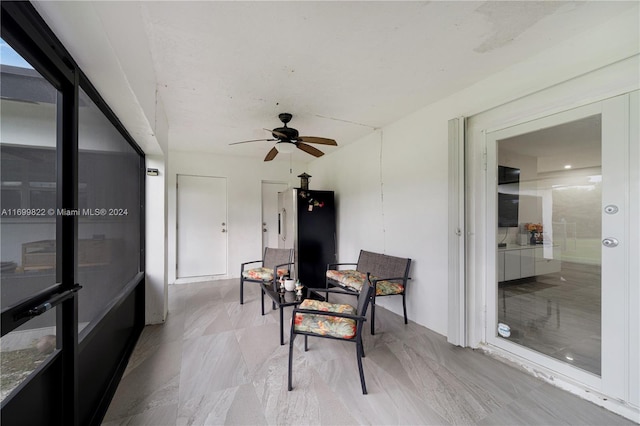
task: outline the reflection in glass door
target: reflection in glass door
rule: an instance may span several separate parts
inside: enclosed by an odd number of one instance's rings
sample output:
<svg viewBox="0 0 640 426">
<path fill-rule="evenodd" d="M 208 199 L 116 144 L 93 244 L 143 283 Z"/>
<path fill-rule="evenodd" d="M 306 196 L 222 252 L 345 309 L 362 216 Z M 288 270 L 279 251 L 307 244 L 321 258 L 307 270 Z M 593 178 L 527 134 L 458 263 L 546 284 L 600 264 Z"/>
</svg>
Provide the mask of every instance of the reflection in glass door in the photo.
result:
<svg viewBox="0 0 640 426">
<path fill-rule="evenodd" d="M 497 338 L 507 340 L 599 376 L 601 372 L 601 311 L 602 158 L 602 114 L 595 114 L 565 123 L 496 140 L 497 162 L 497 292 Z"/>
<path fill-rule="evenodd" d="M 1 39 L 1 70 L 2 98 L 0 102 L 2 137 L 0 142 L 1 176 L 0 220 L 1 252 L 0 266 L 1 306 L 3 312 L 56 284 L 56 120 L 58 91 Z M 40 365 L 49 361 L 57 347 L 56 308 L 44 313 L 2 336 L 0 342 L 1 352 L 0 401 L 4 401 Z"/>
</svg>

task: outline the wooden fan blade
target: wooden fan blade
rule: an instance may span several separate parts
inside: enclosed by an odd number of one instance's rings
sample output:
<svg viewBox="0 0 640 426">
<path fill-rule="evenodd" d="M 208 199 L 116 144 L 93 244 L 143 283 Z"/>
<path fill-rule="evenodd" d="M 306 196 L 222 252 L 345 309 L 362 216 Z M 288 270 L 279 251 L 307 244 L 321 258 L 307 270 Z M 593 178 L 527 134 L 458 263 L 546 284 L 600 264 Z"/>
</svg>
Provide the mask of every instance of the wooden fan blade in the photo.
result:
<svg viewBox="0 0 640 426">
<path fill-rule="evenodd" d="M 255 140 L 250 140 L 237 142 L 229 144 L 229 145 L 233 145 L 247 143 L 251 142 L 264 141 L 275 141 L 278 139 L 257 139 Z"/>
<path fill-rule="evenodd" d="M 310 145 L 300 142 L 296 144 L 299 149 L 300 149 L 307 153 L 312 155 L 316 157 L 320 157 L 324 155 L 325 154 L 321 151 Z"/>
<path fill-rule="evenodd" d="M 264 128 L 264 130 L 265 130 L 277 136 L 286 140 L 288 139 L 288 136 L 285 134 L 277 131 Z"/>
<path fill-rule="evenodd" d="M 326 145 L 337 146 L 337 142 L 335 140 L 326 138 L 318 137 L 306 136 L 302 136 L 297 138 L 299 139 L 297 140 L 309 143 L 322 144 Z"/>
<path fill-rule="evenodd" d="M 274 159 L 278 153 L 278 151 L 274 146 L 268 153 L 265 158 L 264 161 L 270 161 Z"/>
</svg>

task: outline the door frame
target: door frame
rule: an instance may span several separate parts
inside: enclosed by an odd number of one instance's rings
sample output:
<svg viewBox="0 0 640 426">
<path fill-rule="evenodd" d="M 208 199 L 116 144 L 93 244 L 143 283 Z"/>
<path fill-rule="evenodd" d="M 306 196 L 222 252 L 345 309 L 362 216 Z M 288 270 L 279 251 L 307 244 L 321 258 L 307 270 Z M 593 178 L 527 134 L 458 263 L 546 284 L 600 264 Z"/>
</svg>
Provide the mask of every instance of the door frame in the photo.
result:
<svg viewBox="0 0 640 426">
<path fill-rule="evenodd" d="M 71 425 L 79 425 L 78 325 L 77 268 L 77 237 L 78 221 L 76 215 L 64 216 L 56 215 L 56 257 L 55 280 L 50 287 L 30 296 L 16 305 L 8 307 L 2 311 L 2 337 L 34 318 L 28 312 L 47 306 L 56 307 L 56 350 L 2 401 L 0 415 L 2 423 L 27 422 L 49 417 L 51 422 L 61 422 Z M 77 209 L 78 167 L 78 97 L 79 75 L 74 72 L 72 59 L 63 66 L 50 62 L 60 57 L 41 35 L 28 34 L 24 28 L 32 28 L 37 15 L 30 5 L 6 3 L 2 2 L 2 37 L 50 84 L 57 90 L 56 121 L 56 208 L 72 210 Z M 53 402 L 44 406 L 40 415 L 34 414 L 32 405 L 35 394 L 49 396 Z"/>
<path fill-rule="evenodd" d="M 485 210 L 483 227 L 485 260 L 485 294 L 484 343 L 499 352 L 504 352 L 532 364 L 535 370 L 547 370 L 559 375 L 567 380 L 595 390 L 612 397 L 626 399 L 623 390 L 628 387 L 629 365 L 628 352 L 625 346 L 629 333 L 618 333 L 615 325 L 628 324 L 629 314 L 628 310 L 616 308 L 625 305 L 625 299 L 628 289 L 625 285 L 614 287 L 614 291 L 602 291 L 602 329 L 601 376 L 597 376 L 550 357 L 504 339 L 498 338 L 495 332 L 497 325 L 497 303 L 490 302 L 497 299 L 496 270 L 497 261 L 496 250 L 497 245 L 496 203 L 496 174 L 489 172 L 497 170 L 497 158 L 496 141 L 543 128 L 550 127 L 596 114 L 603 114 L 602 143 L 604 148 L 606 141 L 616 140 L 628 149 L 629 109 L 630 95 L 626 94 L 539 117 L 488 130 L 484 133 L 485 179 Z M 628 192 L 629 180 L 629 162 L 624 160 L 625 150 L 603 149 L 602 173 L 611 176 L 603 180 L 603 206 L 615 202 L 606 198 L 607 185 L 624 186 L 615 204 L 623 206 L 622 211 L 628 211 L 625 196 Z M 621 244 L 617 260 L 605 264 L 605 255 L 610 254 L 603 250 L 602 277 L 610 276 L 612 267 L 623 268 L 623 275 L 627 277 L 629 250 L 628 244 Z M 621 214 L 613 220 L 625 222 L 617 226 L 623 230 L 622 240 L 629 239 L 628 214 Z M 624 354 L 626 362 L 619 362 L 620 354 Z M 603 236 L 608 231 L 603 219 Z M 615 282 L 608 282 L 607 287 L 613 286 Z M 621 165 L 615 168 L 608 165 L 617 164 Z M 628 283 L 628 279 L 622 279 L 622 283 Z M 612 119 L 617 123 L 612 125 Z"/>
<path fill-rule="evenodd" d="M 448 120 L 448 162 L 449 166 L 448 187 L 448 316 L 447 341 L 452 344 L 464 347 L 467 343 L 467 312 L 468 306 L 467 302 L 466 275 L 466 242 L 465 169 L 465 142 L 466 120 L 464 116 Z"/>
</svg>

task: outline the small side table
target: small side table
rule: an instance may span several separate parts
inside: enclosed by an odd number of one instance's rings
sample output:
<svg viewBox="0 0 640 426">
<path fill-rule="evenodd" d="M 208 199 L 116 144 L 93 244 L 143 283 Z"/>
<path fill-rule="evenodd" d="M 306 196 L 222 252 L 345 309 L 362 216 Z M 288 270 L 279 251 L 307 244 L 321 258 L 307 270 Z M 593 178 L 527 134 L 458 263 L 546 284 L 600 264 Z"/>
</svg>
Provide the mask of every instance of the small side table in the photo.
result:
<svg viewBox="0 0 640 426">
<path fill-rule="evenodd" d="M 262 283 L 261 286 L 262 293 L 261 302 L 261 311 L 262 315 L 265 315 L 264 304 L 264 294 L 268 295 L 271 299 L 274 306 L 279 308 L 280 330 L 280 344 L 284 346 L 283 314 L 284 308 L 290 306 L 297 306 L 304 300 L 308 298 L 319 300 L 325 300 L 325 298 L 316 292 L 310 290 L 304 285 L 302 291 L 302 296 L 297 296 L 295 291 L 287 291 L 281 292 L 274 290 L 272 286 Z"/>
</svg>

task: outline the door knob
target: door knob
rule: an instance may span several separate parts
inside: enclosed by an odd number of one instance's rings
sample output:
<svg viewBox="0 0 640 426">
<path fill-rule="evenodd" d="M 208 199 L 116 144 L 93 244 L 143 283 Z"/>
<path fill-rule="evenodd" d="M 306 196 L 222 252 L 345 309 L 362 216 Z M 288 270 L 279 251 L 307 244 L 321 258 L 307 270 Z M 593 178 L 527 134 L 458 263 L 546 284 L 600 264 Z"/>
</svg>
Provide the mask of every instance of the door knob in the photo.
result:
<svg viewBox="0 0 640 426">
<path fill-rule="evenodd" d="M 616 247 L 619 243 L 619 241 L 617 239 L 613 238 L 606 238 L 602 240 L 602 242 L 603 246 L 611 248 Z"/>
<path fill-rule="evenodd" d="M 266 227 L 265 229 L 264 227 L 263 232 L 265 232 L 266 234 L 267 230 Z"/>
<path fill-rule="evenodd" d="M 227 232 L 226 229 L 221 229 L 223 230 L 220 232 L 225 233 Z"/>
</svg>

